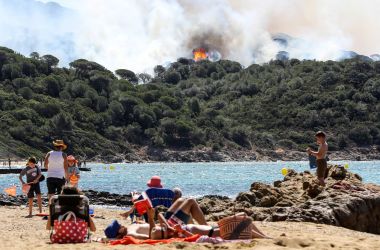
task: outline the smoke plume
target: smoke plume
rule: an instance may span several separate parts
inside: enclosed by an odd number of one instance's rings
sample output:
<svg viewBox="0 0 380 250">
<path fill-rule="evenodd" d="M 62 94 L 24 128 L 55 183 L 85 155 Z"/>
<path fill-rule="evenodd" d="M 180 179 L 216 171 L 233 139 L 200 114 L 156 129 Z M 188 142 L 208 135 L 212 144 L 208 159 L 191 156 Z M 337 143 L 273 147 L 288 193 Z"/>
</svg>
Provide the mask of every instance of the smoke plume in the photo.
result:
<svg viewBox="0 0 380 250">
<path fill-rule="evenodd" d="M 180 57 L 192 57 L 192 49 L 200 47 L 219 52 L 223 59 L 235 60 L 246 66 L 252 63 L 263 63 L 275 58 L 278 52 L 286 50 L 290 57 L 299 59 L 336 60 L 344 56 L 343 51 L 355 51 L 361 54 L 369 55 L 380 52 L 380 24 L 377 20 L 377 13 L 380 7 L 380 0 L 285 0 L 281 1 L 269 0 L 103 0 L 55 0 L 51 3 L 46 0 L 0 0 L 0 46 L 6 46 L 27 55 L 35 50 L 43 54 L 52 54 L 60 58 L 62 66 L 66 66 L 71 61 L 80 58 L 96 61 L 110 69 L 126 68 L 139 72 L 150 72 L 155 65 L 174 61 Z M 296 38 L 289 38 L 284 44 L 273 39 L 273 34 L 284 33 Z"/>
</svg>

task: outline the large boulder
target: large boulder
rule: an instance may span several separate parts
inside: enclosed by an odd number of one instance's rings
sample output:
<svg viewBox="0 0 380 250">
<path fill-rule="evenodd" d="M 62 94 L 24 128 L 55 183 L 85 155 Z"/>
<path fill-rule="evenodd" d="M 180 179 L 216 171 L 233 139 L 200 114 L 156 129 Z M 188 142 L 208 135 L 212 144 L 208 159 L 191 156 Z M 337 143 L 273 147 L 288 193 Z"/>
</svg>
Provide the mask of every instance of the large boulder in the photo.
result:
<svg viewBox="0 0 380 250">
<path fill-rule="evenodd" d="M 332 166 L 330 164 L 325 188 L 319 185 L 316 176 L 307 171 L 299 173 L 291 169 L 282 181 L 276 181 L 274 186 L 269 185 L 257 182 L 252 183 L 250 190 L 246 192 L 239 193 L 234 202 L 213 201 L 217 209 L 218 216 L 213 216 L 211 210 L 207 209 L 210 219 L 219 219 L 221 214 L 225 216 L 230 215 L 241 211 L 245 212 L 255 220 L 278 221 L 295 221 L 312 222 L 340 226 L 355 230 L 378 234 L 380 234 L 380 186 L 373 184 L 364 184 L 360 176 L 350 172 L 342 166 Z"/>
</svg>

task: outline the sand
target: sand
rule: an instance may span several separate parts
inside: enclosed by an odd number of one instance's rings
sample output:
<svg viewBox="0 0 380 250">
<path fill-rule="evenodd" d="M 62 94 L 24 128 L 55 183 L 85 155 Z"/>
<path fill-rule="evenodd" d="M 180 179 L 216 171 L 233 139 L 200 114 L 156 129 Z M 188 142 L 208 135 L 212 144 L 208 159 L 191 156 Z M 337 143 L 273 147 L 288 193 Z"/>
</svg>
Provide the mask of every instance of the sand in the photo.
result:
<svg viewBox="0 0 380 250">
<path fill-rule="evenodd" d="M 82 244 L 68 244 L 62 245 L 49 243 L 49 231 L 45 230 L 46 221 L 37 216 L 30 218 L 24 218 L 28 213 L 27 207 L 0 207 L 0 249 L 90 249 L 156 249 L 160 250 L 167 249 L 202 249 L 206 250 L 213 249 L 293 249 L 297 248 L 314 249 L 364 249 L 369 250 L 376 249 L 380 249 L 380 236 L 371 234 L 354 231 L 338 227 L 310 223 L 290 222 L 255 222 L 257 226 L 274 239 L 258 240 L 254 240 L 250 243 L 239 243 L 218 245 L 185 243 L 177 243 L 168 245 L 148 246 L 109 246 L 102 243 L 94 242 Z M 94 220 L 98 230 L 93 235 L 93 237 L 103 237 L 103 229 L 115 218 L 126 225 L 131 221 L 123 219 L 119 216 L 120 210 L 99 208 L 95 208 L 95 216 Z"/>
</svg>

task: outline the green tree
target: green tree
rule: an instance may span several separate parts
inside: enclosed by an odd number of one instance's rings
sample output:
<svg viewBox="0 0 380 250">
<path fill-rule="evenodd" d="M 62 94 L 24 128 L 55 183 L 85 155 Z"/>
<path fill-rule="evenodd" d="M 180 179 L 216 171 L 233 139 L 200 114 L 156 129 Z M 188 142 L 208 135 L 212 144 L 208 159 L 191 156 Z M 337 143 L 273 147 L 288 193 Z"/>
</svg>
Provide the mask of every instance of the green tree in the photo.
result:
<svg viewBox="0 0 380 250">
<path fill-rule="evenodd" d="M 59 59 L 52 55 L 47 54 L 47 55 L 42 56 L 41 59 L 44 62 L 49 66 L 47 67 L 56 67 L 58 64 L 59 63 Z"/>
<path fill-rule="evenodd" d="M 139 83 L 138 82 L 138 79 L 136 75 L 133 71 L 125 69 L 119 69 L 114 72 L 121 78 L 127 80 L 132 83 L 135 84 Z"/>
</svg>

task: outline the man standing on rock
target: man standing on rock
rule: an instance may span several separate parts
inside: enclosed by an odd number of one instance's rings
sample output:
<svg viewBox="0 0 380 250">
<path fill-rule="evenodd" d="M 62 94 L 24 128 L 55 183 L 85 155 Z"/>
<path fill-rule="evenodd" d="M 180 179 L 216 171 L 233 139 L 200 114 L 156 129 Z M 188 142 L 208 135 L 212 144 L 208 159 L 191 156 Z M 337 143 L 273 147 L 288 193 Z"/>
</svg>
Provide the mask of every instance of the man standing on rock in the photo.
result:
<svg viewBox="0 0 380 250">
<path fill-rule="evenodd" d="M 315 135 L 317 143 L 319 146 L 318 151 L 313 151 L 309 148 L 307 148 L 308 155 L 312 155 L 316 157 L 317 161 L 317 175 L 320 185 L 325 186 L 325 178 L 327 170 L 327 163 L 326 156 L 328 149 L 328 145 L 326 141 L 326 134 L 322 131 L 318 131 Z"/>
</svg>

